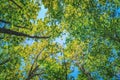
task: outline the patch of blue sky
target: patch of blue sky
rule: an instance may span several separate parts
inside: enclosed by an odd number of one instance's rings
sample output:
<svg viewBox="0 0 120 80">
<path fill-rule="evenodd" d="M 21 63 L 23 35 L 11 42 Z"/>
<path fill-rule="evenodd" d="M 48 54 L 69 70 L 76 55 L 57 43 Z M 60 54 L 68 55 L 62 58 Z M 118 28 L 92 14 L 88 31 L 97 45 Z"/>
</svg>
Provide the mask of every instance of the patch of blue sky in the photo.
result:
<svg viewBox="0 0 120 80">
<path fill-rule="evenodd" d="M 120 80 L 120 73 L 118 74 L 117 75 L 117 80 Z"/>
<path fill-rule="evenodd" d="M 120 8 L 117 8 L 115 12 L 115 17 L 120 17 Z"/>
<path fill-rule="evenodd" d="M 66 41 L 67 36 L 68 38 L 68 33 L 64 31 L 63 32 L 60 37 L 56 38 L 54 42 L 58 43 L 64 47 L 65 49 L 66 45 L 65 43 Z"/>
<path fill-rule="evenodd" d="M 116 59 L 113 57 L 109 57 L 108 60 L 110 62 L 112 62 Z"/>
<path fill-rule="evenodd" d="M 35 41 L 33 39 L 29 38 L 27 38 L 23 43 L 23 44 L 28 45 L 32 45 Z"/>
<path fill-rule="evenodd" d="M 113 62 L 117 57 L 118 59 L 118 55 L 117 52 L 115 48 L 113 48 L 111 52 L 112 52 L 111 57 L 108 58 L 109 63 L 110 62 Z"/>
<path fill-rule="evenodd" d="M 1 22 L 0 23 L 0 28 L 3 28 L 5 24 Z"/>
<path fill-rule="evenodd" d="M 99 13 L 103 14 L 108 11 L 112 12 L 114 13 L 109 15 L 111 16 L 108 18 L 119 18 L 120 16 L 120 7 L 115 6 L 115 4 L 110 2 L 107 0 L 106 0 L 106 4 L 104 6 L 102 5 L 98 2 L 100 0 L 95 0 L 97 4 L 97 8 L 100 9 L 101 12 Z"/>
<path fill-rule="evenodd" d="M 22 70 L 23 70 L 23 68 L 25 65 L 24 59 L 21 59 L 21 65 L 19 69 Z"/>
<path fill-rule="evenodd" d="M 39 12 L 37 19 L 42 19 L 43 21 L 44 17 L 45 19 L 46 13 L 48 9 L 45 9 L 44 4 L 43 6 L 42 4 L 41 9 Z"/>
<path fill-rule="evenodd" d="M 61 37 L 63 38 L 56 38 L 54 42 L 58 43 L 64 47 L 65 47 L 65 41 L 66 37 L 64 36 Z"/>
<path fill-rule="evenodd" d="M 114 49 L 113 47 L 112 52 L 114 55 L 115 56 L 117 56 L 117 52 L 115 48 Z"/>
<path fill-rule="evenodd" d="M 71 71 L 74 71 L 72 72 L 67 76 L 70 77 L 72 77 L 70 76 L 74 77 L 75 80 L 77 78 L 79 73 L 80 73 L 78 69 L 78 67 L 72 66 L 71 65 L 71 69 L 70 67 Z"/>
</svg>

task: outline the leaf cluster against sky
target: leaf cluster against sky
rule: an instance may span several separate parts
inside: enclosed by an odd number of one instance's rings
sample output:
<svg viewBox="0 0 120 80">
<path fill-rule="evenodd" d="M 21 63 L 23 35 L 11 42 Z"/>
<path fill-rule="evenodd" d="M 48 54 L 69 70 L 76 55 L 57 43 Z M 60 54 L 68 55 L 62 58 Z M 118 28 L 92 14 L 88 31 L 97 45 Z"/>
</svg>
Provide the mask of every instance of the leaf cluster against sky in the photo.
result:
<svg viewBox="0 0 120 80">
<path fill-rule="evenodd" d="M 44 0 L 1 0 L 0 3 L 1 7 L 0 8 L 0 80 L 37 80 L 41 79 L 46 80 L 74 80 L 72 79 L 81 80 L 115 80 L 119 79 L 120 71 L 120 66 L 119 62 L 120 58 L 120 27 L 120 1 L 118 0 L 48 0 L 50 1 Z M 77 68 L 79 72 L 78 76 L 74 77 L 72 74 L 76 69 Z M 46 10 L 43 13 L 42 10 Z M 43 9 L 43 5 L 44 7 L 46 9 Z M 73 69 L 70 68 L 73 67 Z"/>
</svg>

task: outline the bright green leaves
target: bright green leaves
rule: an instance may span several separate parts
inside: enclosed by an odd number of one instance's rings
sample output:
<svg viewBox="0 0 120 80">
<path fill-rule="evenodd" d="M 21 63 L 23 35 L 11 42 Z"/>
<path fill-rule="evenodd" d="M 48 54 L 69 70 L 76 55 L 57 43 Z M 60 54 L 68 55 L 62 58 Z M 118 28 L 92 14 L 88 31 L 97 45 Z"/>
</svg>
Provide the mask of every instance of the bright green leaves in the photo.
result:
<svg viewBox="0 0 120 80">
<path fill-rule="evenodd" d="M 72 1 L 66 0 L 65 0 L 63 4 L 64 5 L 63 12 L 64 10 L 63 17 L 61 20 L 60 25 L 63 26 L 64 30 L 68 32 L 69 34 L 69 36 L 66 43 L 67 43 L 67 46 L 65 50 L 64 54 L 66 58 L 72 60 L 76 60 L 80 62 L 84 62 L 87 69 L 90 72 L 98 70 L 98 72 L 100 67 L 100 72 L 99 72 L 101 76 L 106 79 L 105 76 L 106 76 L 108 80 L 110 78 L 108 73 L 106 72 L 111 69 L 109 69 L 106 65 L 109 64 L 108 58 L 111 56 L 111 51 L 114 46 L 118 46 L 116 48 L 120 46 L 116 44 L 119 43 L 119 36 L 118 38 L 119 32 L 119 28 L 118 23 L 119 25 L 119 20 L 116 18 L 111 17 L 112 14 L 113 16 L 114 10 L 117 8 L 111 4 L 113 4 L 117 6 L 118 0 L 114 1 L 109 0 L 107 3 L 105 0 L 97 1 L 88 0 L 80 1 L 76 1 L 70 0 Z M 76 59 L 71 58 L 76 54 L 76 52 L 78 53 L 77 57 L 81 57 L 83 54 L 81 53 L 84 53 L 84 60 L 82 59 Z M 82 43 L 85 43 L 86 45 L 80 50 L 77 45 L 82 45 Z M 56 16 L 51 16 L 52 18 L 50 19 L 58 20 L 60 19 Z M 102 74 L 101 72 L 103 68 L 102 68 L 103 66 L 107 69 Z M 51 8 L 55 8 L 52 6 L 47 5 L 48 9 Z M 88 44 L 91 41 L 93 41 L 93 43 L 89 45 Z M 83 79 L 86 79 L 87 76 L 83 76 Z M 47 12 L 51 15 L 52 11 Z M 75 40 L 75 42 L 73 41 L 72 40 Z M 112 71 L 114 72 L 115 71 L 111 70 Z M 54 0 L 53 2 L 55 2 Z M 69 38 L 70 40 L 68 40 Z M 79 65 L 78 67 L 80 67 Z M 112 6 L 109 6 L 110 5 Z"/>
<path fill-rule="evenodd" d="M 0 76 L 2 80 L 7 79 L 13 79 L 17 80 L 19 79 L 23 80 L 30 77 L 34 80 L 41 78 L 49 80 L 66 80 L 70 72 L 70 65 L 74 65 L 78 67 L 81 73 L 78 77 L 78 79 L 88 80 L 93 79 L 97 79 L 98 75 L 91 75 L 91 73 L 96 72 L 104 79 L 112 79 L 113 76 L 119 73 L 116 71 L 119 70 L 119 51 L 120 35 L 119 24 L 120 19 L 116 16 L 116 12 L 119 5 L 119 0 L 108 0 L 107 2 L 104 0 L 78 0 L 53 0 L 49 1 L 43 0 L 39 2 L 39 0 L 27 0 L 29 1 L 21 0 L 11 0 L 9 1 L 5 0 L 0 1 L 1 5 L 0 10 L 1 15 L 0 18 L 0 24 L 3 24 L 3 27 L 17 32 L 21 32 L 27 34 L 31 36 L 47 36 L 51 37 L 47 39 L 31 39 L 24 37 L 13 35 L 6 34 L 2 33 L 1 34 L 0 44 L 1 48 L 0 49 L 0 58 L 1 56 L 0 63 L 5 61 L 10 58 L 10 59 L 2 65 L 0 65 Z M 38 19 L 38 14 L 41 7 L 40 5 L 44 5 L 48 10 L 44 19 Z M 62 42 L 57 43 L 55 40 L 57 40 L 57 38 L 61 38 L 61 35 L 65 37 L 64 33 L 68 33 L 67 38 L 64 44 L 66 46 L 61 46 Z M 43 48 L 44 49 L 36 60 L 36 57 Z M 111 63 L 110 58 L 115 58 Z M 113 47 L 117 53 L 113 53 Z M 32 41 L 29 43 L 24 43 L 27 41 Z M 34 62 L 35 64 L 31 70 L 31 68 Z M 31 75 L 35 75 L 32 78 Z"/>
</svg>

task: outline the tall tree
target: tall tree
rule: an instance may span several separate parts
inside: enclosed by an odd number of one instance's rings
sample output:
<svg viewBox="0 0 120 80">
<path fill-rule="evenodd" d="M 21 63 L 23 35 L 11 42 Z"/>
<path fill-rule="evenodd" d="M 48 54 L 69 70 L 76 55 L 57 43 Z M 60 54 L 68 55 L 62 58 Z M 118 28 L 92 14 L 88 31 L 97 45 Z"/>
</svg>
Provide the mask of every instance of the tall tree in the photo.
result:
<svg viewBox="0 0 120 80">
<path fill-rule="evenodd" d="M 49 2 L 46 0 L 1 0 L 0 3 L 1 4 L 0 11 L 0 69 L 0 79 L 3 80 L 33 80 L 43 79 L 52 80 L 69 80 L 69 74 L 73 71 L 69 68 L 73 65 L 78 68 L 80 72 L 76 79 L 81 80 L 98 80 L 103 79 L 107 80 L 118 79 L 119 72 L 120 70 L 119 66 L 120 55 L 119 51 L 120 35 L 119 37 L 120 32 L 119 27 L 120 29 L 120 18 L 118 13 L 120 4 L 120 0 L 61 0 L 49 0 Z M 38 15 L 41 10 L 42 4 L 47 10 L 47 12 L 44 19 L 38 19 Z M 63 38 L 65 41 L 64 46 L 60 44 L 58 38 L 61 38 L 65 36 L 64 33 L 66 33 L 67 38 Z"/>
<path fill-rule="evenodd" d="M 69 33 L 68 38 L 66 42 L 66 45 L 70 43 L 71 43 L 71 46 L 70 47 L 74 45 L 73 40 L 77 40 L 78 42 L 82 42 L 86 44 L 86 47 L 84 47 L 83 52 L 79 53 L 81 51 L 75 52 L 79 55 L 80 55 L 78 59 L 73 60 L 78 62 L 79 63 L 75 63 L 79 68 L 79 70 L 83 73 L 79 74 L 79 79 L 86 79 L 93 80 L 93 79 L 97 80 L 101 78 L 104 79 L 117 79 L 117 76 L 115 75 L 119 74 L 119 61 L 118 63 L 119 57 L 119 48 L 120 38 L 119 33 L 120 35 L 119 28 L 120 28 L 119 24 L 119 20 L 120 20 L 119 16 L 116 16 L 118 10 L 120 5 L 120 1 L 116 0 L 115 1 L 109 0 L 81 0 L 83 1 L 78 0 L 74 1 L 75 0 L 60 0 L 62 1 L 57 0 L 53 0 L 49 2 L 47 2 L 44 0 L 43 1 L 44 5 L 48 8 L 48 12 L 52 14 L 49 15 L 52 20 L 53 23 L 57 22 L 62 26 L 65 31 Z M 71 48 L 67 48 L 66 52 L 67 51 L 71 50 L 70 54 L 66 54 L 68 55 L 72 55 L 73 50 Z M 80 65 L 81 63 L 82 60 L 83 65 Z M 80 59 L 82 56 L 84 58 Z M 81 43 L 76 44 L 77 45 Z"/>
</svg>

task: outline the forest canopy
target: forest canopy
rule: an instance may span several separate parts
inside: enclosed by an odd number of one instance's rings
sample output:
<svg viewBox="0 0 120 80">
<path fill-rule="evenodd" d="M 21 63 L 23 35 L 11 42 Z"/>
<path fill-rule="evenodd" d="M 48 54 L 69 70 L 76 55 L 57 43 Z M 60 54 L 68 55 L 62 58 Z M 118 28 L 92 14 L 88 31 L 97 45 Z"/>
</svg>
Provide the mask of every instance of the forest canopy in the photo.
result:
<svg viewBox="0 0 120 80">
<path fill-rule="evenodd" d="M 120 78 L 120 44 L 120 0 L 0 0 L 0 80 L 119 80 Z M 44 10 L 42 9 L 46 9 L 47 11 L 44 16 L 39 12 Z M 43 19 L 39 18 L 39 15 L 43 16 Z"/>
</svg>

